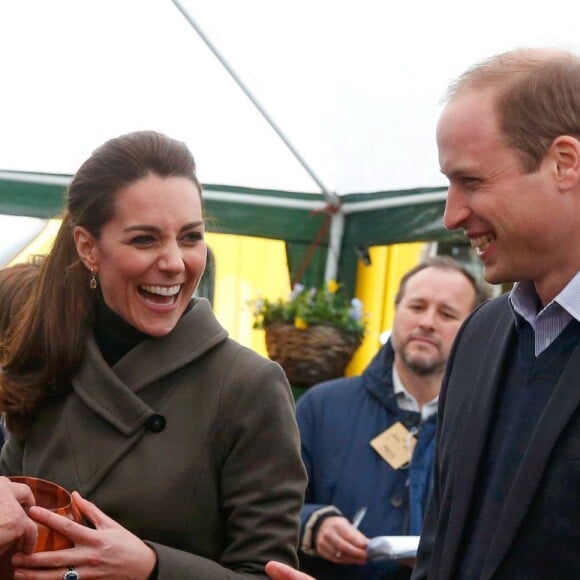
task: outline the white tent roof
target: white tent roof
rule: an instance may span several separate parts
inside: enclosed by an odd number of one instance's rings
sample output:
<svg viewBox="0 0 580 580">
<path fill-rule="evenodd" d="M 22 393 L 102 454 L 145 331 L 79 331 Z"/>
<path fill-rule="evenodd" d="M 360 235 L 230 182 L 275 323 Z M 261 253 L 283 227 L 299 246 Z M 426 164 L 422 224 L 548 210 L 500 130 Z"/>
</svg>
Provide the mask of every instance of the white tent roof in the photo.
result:
<svg viewBox="0 0 580 580">
<path fill-rule="evenodd" d="M 339 193 L 381 191 L 445 185 L 439 173 L 433 133 L 442 98 L 450 81 L 473 62 L 494 53 L 519 46 L 544 45 L 576 48 L 580 7 L 578 0 L 561 0 L 552 7 L 536 0 L 449 0 L 409 2 L 368 0 L 184 0 L 180 2 L 217 48 L 328 190 Z M 321 190 L 247 98 L 171 0 L 1 0 L 0 5 L 0 43 L 2 87 L 0 94 L 0 169 L 71 174 L 102 141 L 130 130 L 154 128 L 186 141 L 196 157 L 202 183 L 314 192 Z"/>
</svg>

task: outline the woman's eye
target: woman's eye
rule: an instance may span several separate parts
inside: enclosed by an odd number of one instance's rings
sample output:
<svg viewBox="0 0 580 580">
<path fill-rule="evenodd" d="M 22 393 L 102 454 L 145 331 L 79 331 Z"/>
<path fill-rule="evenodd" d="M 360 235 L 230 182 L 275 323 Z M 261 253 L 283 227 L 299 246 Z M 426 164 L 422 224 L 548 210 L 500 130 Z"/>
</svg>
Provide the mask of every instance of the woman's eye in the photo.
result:
<svg viewBox="0 0 580 580">
<path fill-rule="evenodd" d="M 153 236 L 146 234 L 142 234 L 144 235 L 139 235 L 132 238 L 131 240 L 131 244 L 138 245 L 147 245 L 152 243 L 156 240 Z"/>
<path fill-rule="evenodd" d="M 193 231 L 185 234 L 182 239 L 186 242 L 192 243 L 201 241 L 204 237 L 203 232 L 197 231 Z"/>
</svg>

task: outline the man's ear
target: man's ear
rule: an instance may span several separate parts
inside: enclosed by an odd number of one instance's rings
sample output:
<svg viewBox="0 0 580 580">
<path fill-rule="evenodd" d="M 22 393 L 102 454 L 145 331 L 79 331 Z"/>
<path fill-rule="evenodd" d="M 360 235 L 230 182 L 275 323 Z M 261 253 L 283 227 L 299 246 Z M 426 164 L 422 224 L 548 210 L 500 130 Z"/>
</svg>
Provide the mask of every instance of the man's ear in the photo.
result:
<svg viewBox="0 0 580 580">
<path fill-rule="evenodd" d="M 97 273 L 96 241 L 93 235 L 85 228 L 81 226 L 75 226 L 73 233 L 76 249 L 81 260 L 87 269 L 92 272 Z"/>
<path fill-rule="evenodd" d="M 580 141 L 574 137 L 565 135 L 555 138 L 550 148 L 550 152 L 555 162 L 556 177 L 561 190 L 568 190 L 574 188 L 580 184 Z"/>
</svg>

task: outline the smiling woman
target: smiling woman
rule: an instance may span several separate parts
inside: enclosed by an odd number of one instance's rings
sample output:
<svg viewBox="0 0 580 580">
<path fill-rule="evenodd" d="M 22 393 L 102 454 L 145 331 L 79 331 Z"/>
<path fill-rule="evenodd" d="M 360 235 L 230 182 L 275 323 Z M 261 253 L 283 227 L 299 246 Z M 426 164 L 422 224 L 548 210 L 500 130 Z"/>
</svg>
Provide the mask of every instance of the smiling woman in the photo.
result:
<svg viewBox="0 0 580 580">
<path fill-rule="evenodd" d="M 75 501 L 92 528 L 73 523 L 37 518 L 68 537 L 76 546 L 67 551 L 67 567 L 74 567 L 79 576 L 129 577 L 146 580 L 180 577 L 221 578 L 227 573 L 233 578 L 264 575 L 264 563 L 273 558 L 295 565 L 299 512 L 305 486 L 291 391 L 281 367 L 232 341 L 212 313 L 208 300 L 192 297 L 203 275 L 207 254 L 202 199 L 193 158 L 184 144 L 155 132 L 137 132 L 110 140 L 95 151 L 74 176 L 67 193 L 67 209 L 52 249 L 42 266 L 37 294 L 28 304 L 5 356 L 0 388 L 0 405 L 12 434 L 3 454 L 0 469 L 6 475 L 26 473 L 81 491 L 93 504 L 77 495 Z M 57 552 L 17 556 L 17 571 L 50 570 L 54 578 L 64 575 L 63 557 Z M 135 484 L 135 474 L 147 475 Z"/>
<path fill-rule="evenodd" d="M 200 185 L 185 177 L 163 177 L 150 174 L 120 190 L 116 196 L 114 216 L 101 228 L 97 236 L 86 227 L 79 225 L 74 228 L 74 238 L 79 256 L 95 280 L 99 280 L 105 304 L 136 329 L 150 336 L 164 336 L 173 329 L 181 317 L 199 283 L 205 267 L 207 251 L 205 244 Z"/>
<path fill-rule="evenodd" d="M 207 231 L 205 237 L 208 252 L 205 271 L 195 292 L 194 296 L 207 298 L 211 303 L 213 312 L 232 338 L 261 354 L 266 355 L 263 331 L 254 330 L 248 321 L 249 311 L 246 298 L 263 291 L 268 295 L 286 295 L 290 289 L 285 243 L 280 240 L 226 234 Z M 11 265 L 30 262 L 35 256 L 48 254 L 53 246 L 56 235 L 61 224 L 61 219 L 39 220 L 28 218 L 23 223 L 33 222 L 35 229 L 37 220 L 42 227 L 39 234 L 28 244 L 30 231 L 23 242 L 8 230 L 0 231 L 0 248 L 11 248 L 6 257 L 11 260 L 1 265 Z M 14 221 L 23 230 L 21 217 L 1 216 Z M 262 267 L 263 263 L 254 259 L 256 255 L 263 256 L 268 266 L 267 270 Z"/>
</svg>

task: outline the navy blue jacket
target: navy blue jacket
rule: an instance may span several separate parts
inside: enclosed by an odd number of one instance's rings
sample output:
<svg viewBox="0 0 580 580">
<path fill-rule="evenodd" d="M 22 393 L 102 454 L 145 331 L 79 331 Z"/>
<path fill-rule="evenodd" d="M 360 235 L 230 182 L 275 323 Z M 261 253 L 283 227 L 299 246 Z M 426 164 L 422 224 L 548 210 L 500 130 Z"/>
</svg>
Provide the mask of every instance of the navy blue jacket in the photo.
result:
<svg viewBox="0 0 580 580">
<path fill-rule="evenodd" d="M 419 413 L 400 410 L 394 394 L 392 380 L 393 350 L 389 341 L 378 353 L 361 376 L 331 380 L 311 388 L 297 402 L 297 416 L 302 442 L 302 453 L 309 479 L 304 506 L 301 512 L 301 544 L 304 535 L 305 525 L 314 511 L 330 505 L 336 506 L 349 520 L 362 505 L 369 509 L 359 528 L 366 536 L 419 534 L 431 485 L 436 417 L 431 417 L 421 426 Z M 369 444 L 370 440 L 398 421 L 409 427 L 419 427 L 418 440 L 410 468 L 393 470 Z M 301 552 L 301 567 L 320 580 L 325 578 L 372 579 L 405 577 L 394 563 L 357 566 L 336 565 L 320 558 L 307 556 Z"/>
<path fill-rule="evenodd" d="M 439 433 L 437 439 L 437 457 L 434 467 L 434 484 L 413 576 L 414 580 L 453 580 L 458 578 L 458 564 L 481 477 L 480 467 L 485 459 L 490 430 L 498 414 L 497 402 L 504 388 L 504 368 L 517 332 L 515 319 L 507 293 L 477 308 L 463 325 L 456 338 L 449 360 L 441 392 Z M 508 495 L 503 502 L 496 529 L 477 580 L 576 580 L 580 573 L 580 341 L 571 352 L 558 380 L 553 382 L 552 372 L 546 377 L 552 391 L 518 463 Z"/>
</svg>

